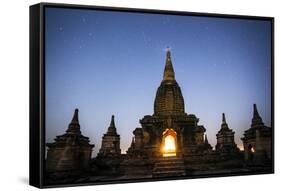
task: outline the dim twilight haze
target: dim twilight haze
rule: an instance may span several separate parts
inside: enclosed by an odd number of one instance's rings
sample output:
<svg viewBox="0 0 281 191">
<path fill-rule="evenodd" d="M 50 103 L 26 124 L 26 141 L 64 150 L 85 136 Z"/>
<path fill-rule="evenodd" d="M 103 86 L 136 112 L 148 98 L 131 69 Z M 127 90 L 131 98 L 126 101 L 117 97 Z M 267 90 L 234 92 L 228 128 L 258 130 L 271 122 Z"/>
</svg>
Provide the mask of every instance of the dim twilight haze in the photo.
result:
<svg viewBox="0 0 281 191">
<path fill-rule="evenodd" d="M 46 8 L 45 13 L 46 118 L 46 167 L 48 174 L 47 183 L 52 184 L 62 183 L 52 177 L 65 177 L 61 172 L 73 172 L 73 178 L 66 178 L 64 183 L 94 182 L 94 181 L 165 177 L 228 173 L 263 173 L 272 171 L 271 146 L 272 124 L 271 117 L 271 20 L 246 19 L 198 16 L 191 16 L 94 10 L 88 9 Z"/>
</svg>

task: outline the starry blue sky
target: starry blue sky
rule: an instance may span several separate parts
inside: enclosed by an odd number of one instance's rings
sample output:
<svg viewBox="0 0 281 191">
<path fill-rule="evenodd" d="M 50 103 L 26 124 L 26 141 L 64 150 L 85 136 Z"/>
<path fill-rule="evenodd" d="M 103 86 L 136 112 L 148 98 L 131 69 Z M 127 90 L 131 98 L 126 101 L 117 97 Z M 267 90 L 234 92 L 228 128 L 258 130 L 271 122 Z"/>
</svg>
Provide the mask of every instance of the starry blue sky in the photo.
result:
<svg viewBox="0 0 281 191">
<path fill-rule="evenodd" d="M 214 147 L 216 143 L 216 134 L 221 124 L 221 113 L 225 111 L 228 124 L 235 132 L 235 139 L 238 146 L 242 145 L 241 138 L 244 130 L 250 127 L 252 115 L 252 104 L 256 103 L 259 111 L 266 125 L 271 126 L 271 25 L 269 21 L 169 15 L 99 11 L 78 9 L 46 8 L 45 24 L 46 28 L 45 44 L 46 78 L 46 142 L 52 142 L 56 135 L 63 134 L 67 128 L 75 108 L 79 108 L 79 114 L 81 129 L 83 134 L 90 137 L 91 143 L 95 144 L 93 157 L 100 148 L 102 136 L 106 131 L 113 113 L 118 132 L 121 136 L 121 148 L 124 153 L 129 146 L 135 128 L 140 127 L 139 120 L 145 115 L 153 114 L 153 105 L 156 91 L 162 79 L 165 61 L 165 50 L 167 46 L 171 47 L 172 59 L 177 81 L 181 87 L 185 102 L 186 113 L 194 114 L 200 119 L 199 123 L 205 126 L 209 141 Z"/>
</svg>

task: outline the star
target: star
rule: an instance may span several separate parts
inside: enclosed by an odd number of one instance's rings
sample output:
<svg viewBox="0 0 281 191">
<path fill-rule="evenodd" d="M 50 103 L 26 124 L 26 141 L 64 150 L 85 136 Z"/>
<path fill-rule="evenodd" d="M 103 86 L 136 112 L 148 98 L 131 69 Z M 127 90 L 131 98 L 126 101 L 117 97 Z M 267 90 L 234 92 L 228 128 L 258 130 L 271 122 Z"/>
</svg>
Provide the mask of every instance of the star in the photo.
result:
<svg viewBox="0 0 281 191">
<path fill-rule="evenodd" d="M 85 25 L 86 23 L 86 18 L 84 17 L 82 17 L 82 21 Z"/>
<path fill-rule="evenodd" d="M 60 33 L 61 32 L 63 32 L 63 27 L 61 25 L 59 28 Z"/>
</svg>

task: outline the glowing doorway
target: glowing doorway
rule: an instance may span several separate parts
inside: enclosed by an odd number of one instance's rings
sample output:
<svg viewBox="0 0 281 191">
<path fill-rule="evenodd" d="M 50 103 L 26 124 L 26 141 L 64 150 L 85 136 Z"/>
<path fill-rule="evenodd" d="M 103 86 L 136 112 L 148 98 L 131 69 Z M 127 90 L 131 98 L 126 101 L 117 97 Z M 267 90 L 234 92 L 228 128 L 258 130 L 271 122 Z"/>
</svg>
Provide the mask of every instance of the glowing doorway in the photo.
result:
<svg viewBox="0 0 281 191">
<path fill-rule="evenodd" d="M 165 157 L 176 156 L 176 132 L 172 129 L 166 129 L 163 133 L 162 150 L 163 156 Z"/>
</svg>

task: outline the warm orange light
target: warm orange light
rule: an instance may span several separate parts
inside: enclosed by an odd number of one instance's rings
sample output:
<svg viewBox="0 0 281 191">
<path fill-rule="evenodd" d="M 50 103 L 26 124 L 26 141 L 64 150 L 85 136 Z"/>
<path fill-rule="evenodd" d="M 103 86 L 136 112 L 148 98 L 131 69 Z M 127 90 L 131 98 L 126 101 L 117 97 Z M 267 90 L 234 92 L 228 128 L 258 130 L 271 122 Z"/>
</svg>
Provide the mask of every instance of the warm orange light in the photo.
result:
<svg viewBox="0 0 281 191">
<path fill-rule="evenodd" d="M 252 152 L 253 152 L 254 154 L 255 150 L 252 146 L 251 151 Z"/>
<path fill-rule="evenodd" d="M 172 156 L 176 156 L 176 151 L 175 138 L 171 135 L 169 135 L 165 137 L 164 141 L 163 152 L 163 156 L 165 157 Z"/>
<path fill-rule="evenodd" d="M 238 145 L 238 147 L 240 151 L 244 151 L 244 149 L 243 145 Z"/>
<path fill-rule="evenodd" d="M 175 141 L 173 136 L 169 135 L 165 137 L 165 141 L 163 150 L 166 152 L 176 151 L 175 150 Z"/>
</svg>

